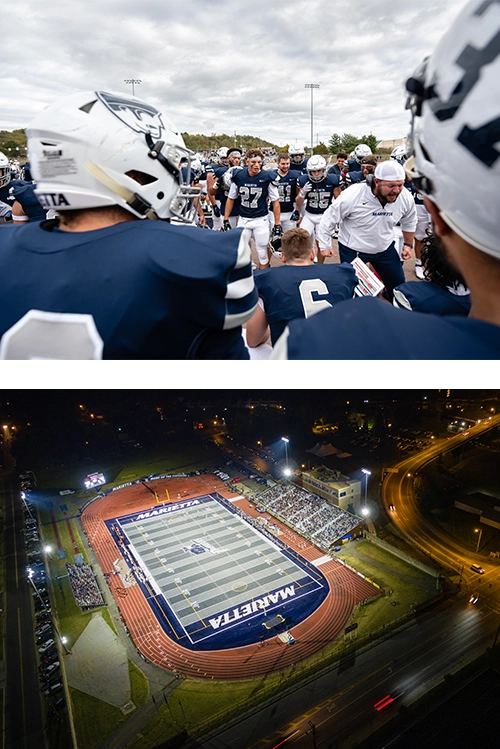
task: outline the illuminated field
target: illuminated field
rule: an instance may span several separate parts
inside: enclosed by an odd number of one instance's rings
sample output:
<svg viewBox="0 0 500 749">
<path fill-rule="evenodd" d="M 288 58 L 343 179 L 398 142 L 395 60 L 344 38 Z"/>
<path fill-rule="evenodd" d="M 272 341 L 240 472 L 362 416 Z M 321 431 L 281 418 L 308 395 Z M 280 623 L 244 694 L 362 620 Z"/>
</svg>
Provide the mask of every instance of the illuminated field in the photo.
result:
<svg viewBox="0 0 500 749">
<path fill-rule="evenodd" d="M 221 648 L 221 637 L 226 644 L 242 644 L 271 636 L 261 625 L 280 612 L 288 624 L 296 624 L 317 608 L 328 592 L 326 580 L 318 570 L 289 549 L 282 548 L 274 537 L 266 535 L 238 514 L 229 502 L 215 493 L 175 503 L 155 506 L 148 510 L 110 520 L 106 523 L 149 603 L 167 633 L 185 647 L 194 647 L 203 642 L 203 649 Z"/>
</svg>

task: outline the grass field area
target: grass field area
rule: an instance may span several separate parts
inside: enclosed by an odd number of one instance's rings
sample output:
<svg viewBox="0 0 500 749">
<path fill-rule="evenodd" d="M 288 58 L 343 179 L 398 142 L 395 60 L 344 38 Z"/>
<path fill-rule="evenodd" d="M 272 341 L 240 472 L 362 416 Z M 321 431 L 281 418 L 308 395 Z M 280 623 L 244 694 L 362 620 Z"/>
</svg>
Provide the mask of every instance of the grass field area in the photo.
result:
<svg viewBox="0 0 500 749">
<path fill-rule="evenodd" d="M 206 682 L 185 680 L 170 696 L 166 704 L 162 705 L 153 717 L 142 730 L 140 735 L 136 737 L 128 744 L 127 749 L 149 749 L 179 734 L 184 728 L 190 733 L 218 722 L 223 722 L 244 709 L 258 703 L 278 690 L 281 682 L 280 676 L 276 674 L 258 679 L 238 682 Z"/>
<path fill-rule="evenodd" d="M 114 459 L 104 459 L 101 464 L 93 463 L 87 463 L 37 471 L 37 485 L 39 489 L 66 488 L 79 489 L 83 487 L 83 478 L 94 471 L 102 472 L 109 483 L 103 489 L 107 489 L 115 485 L 128 481 L 132 481 L 152 473 L 186 471 L 198 469 L 208 463 L 212 466 L 217 461 L 222 462 L 221 452 L 211 443 L 203 443 L 197 440 L 183 442 L 146 454 L 140 453 L 118 456 Z M 82 494 L 88 498 L 93 495 L 83 490 Z M 69 495 L 65 498 L 71 502 L 74 495 Z"/>
<path fill-rule="evenodd" d="M 131 698 L 136 707 L 140 707 L 146 703 L 149 695 L 149 686 L 148 681 L 140 669 L 129 659 L 128 663 L 129 667 L 129 671 L 132 697 Z"/>
<path fill-rule="evenodd" d="M 70 690 L 73 707 L 75 729 L 78 739 L 78 749 L 94 749 L 122 723 L 128 717 L 118 708 L 75 689 Z"/>
<path fill-rule="evenodd" d="M 375 562 L 391 569 L 399 575 L 403 575 L 417 580 L 428 581 L 430 576 L 419 568 L 401 559 L 395 555 L 369 541 L 359 541 L 356 545 L 356 552 L 362 556 L 368 557 Z"/>
<path fill-rule="evenodd" d="M 129 717 L 123 713 L 121 709 L 75 689 L 71 689 L 71 698 L 73 706 L 74 720 L 79 749 L 94 749 L 122 723 Z M 129 659 L 128 664 L 131 683 L 131 700 L 137 708 L 142 706 L 147 701 L 149 694 L 149 689 L 147 680 L 140 670 Z"/>
</svg>

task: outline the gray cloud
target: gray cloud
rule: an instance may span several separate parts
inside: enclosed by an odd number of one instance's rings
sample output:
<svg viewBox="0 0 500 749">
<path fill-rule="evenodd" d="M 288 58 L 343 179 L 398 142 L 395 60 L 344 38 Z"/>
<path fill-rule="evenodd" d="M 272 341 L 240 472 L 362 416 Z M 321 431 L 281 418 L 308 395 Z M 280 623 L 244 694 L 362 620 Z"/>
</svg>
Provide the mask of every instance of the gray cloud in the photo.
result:
<svg viewBox="0 0 500 749">
<path fill-rule="evenodd" d="M 447 0 L 401 0 L 395 7 L 384 0 L 338 0 L 329 4 L 315 0 L 253 0 L 252 4 L 241 0 L 140 0 L 78 0 L 61 4 L 59 0 L 19 0 L 15 9 L 22 18 L 22 32 L 5 36 L 3 76 L 0 100 L 0 128 L 24 127 L 45 105 L 74 90 L 100 88 L 116 91 L 132 91 L 123 80 L 132 77 L 142 80 L 135 93 L 163 109 L 181 131 L 253 134 L 278 142 L 310 141 L 310 92 L 304 88 L 304 83 L 319 83 L 320 89 L 314 92 L 314 137 L 326 141 L 333 132 L 373 133 L 380 138 L 396 138 L 407 134 L 408 116 L 404 109 L 403 80 L 433 48 L 466 0 L 453 5 Z"/>
</svg>

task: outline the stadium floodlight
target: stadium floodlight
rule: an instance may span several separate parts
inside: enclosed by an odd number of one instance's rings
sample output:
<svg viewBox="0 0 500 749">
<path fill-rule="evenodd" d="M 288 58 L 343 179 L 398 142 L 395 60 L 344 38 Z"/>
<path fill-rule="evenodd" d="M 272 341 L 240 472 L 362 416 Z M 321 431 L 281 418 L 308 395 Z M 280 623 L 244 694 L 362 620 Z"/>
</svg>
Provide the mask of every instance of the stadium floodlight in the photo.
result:
<svg viewBox="0 0 500 749">
<path fill-rule="evenodd" d="M 362 515 L 366 517 L 369 516 L 370 512 L 369 508 L 365 506 L 365 507 L 362 508 L 361 513 Z"/>
<path fill-rule="evenodd" d="M 124 79 L 125 84 L 131 84 L 132 88 L 132 95 L 135 96 L 135 85 L 141 84 L 141 79 L 130 78 L 128 79 Z"/>
<path fill-rule="evenodd" d="M 305 84 L 305 88 L 310 90 L 311 94 L 310 111 L 310 115 L 311 137 L 311 150 L 310 155 L 312 156 L 314 152 L 313 149 L 313 108 L 313 93 L 314 89 L 319 89 L 321 84 Z"/>
<path fill-rule="evenodd" d="M 362 467 L 361 472 L 366 475 L 365 486 L 365 495 L 364 506 L 364 510 L 366 510 L 367 500 L 367 490 L 368 476 L 371 475 L 371 471 L 367 469 L 363 468 Z"/>
<path fill-rule="evenodd" d="M 288 457 L 288 449 L 289 439 L 285 437 L 280 438 L 285 444 L 285 466 L 284 475 L 286 476 L 290 476 L 291 472 L 289 468 Z"/>
</svg>

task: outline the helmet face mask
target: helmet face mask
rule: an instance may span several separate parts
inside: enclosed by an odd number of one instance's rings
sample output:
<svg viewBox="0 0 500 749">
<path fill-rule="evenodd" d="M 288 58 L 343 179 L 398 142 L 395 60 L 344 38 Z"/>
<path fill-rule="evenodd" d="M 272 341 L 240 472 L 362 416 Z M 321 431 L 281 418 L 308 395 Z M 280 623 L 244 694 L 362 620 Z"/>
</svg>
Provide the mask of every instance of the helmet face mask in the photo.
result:
<svg viewBox="0 0 500 749">
<path fill-rule="evenodd" d="M 353 154 L 355 159 L 360 163 L 363 157 L 373 154 L 369 146 L 365 144 L 358 144 L 355 148 Z"/>
<path fill-rule="evenodd" d="M 218 149 L 217 155 L 219 163 L 219 164 L 223 165 L 227 165 L 228 155 L 228 148 L 226 147 L 222 147 Z"/>
<path fill-rule="evenodd" d="M 290 157 L 291 164 L 300 164 L 304 161 L 305 157 L 305 148 L 299 144 L 294 146 L 289 146 L 288 153 Z"/>
<path fill-rule="evenodd" d="M 397 161 L 402 165 L 403 165 L 407 158 L 407 151 L 405 145 L 396 146 L 391 153 L 390 158 Z"/>
<path fill-rule="evenodd" d="M 500 113 L 499 98 L 500 64 L 500 9 L 497 3 L 474 0 L 467 4 L 438 44 L 432 55 L 424 61 L 406 84 L 408 96 L 406 107 L 411 111 L 411 128 L 408 143 L 408 155 L 414 159 L 413 175 L 416 187 L 436 204 L 444 221 L 463 239 L 478 249 L 496 257 L 500 257 L 500 218 L 497 196 L 500 173 L 500 153 L 498 149 Z M 466 183 L 474 184 L 474 190 L 467 190 Z"/>
<path fill-rule="evenodd" d="M 321 156 L 317 155 L 313 155 L 308 161 L 307 166 L 308 177 L 311 182 L 321 182 L 325 178 L 327 169 L 327 165 L 325 159 Z M 319 170 L 320 174 L 314 175 L 311 173 Z"/>
<path fill-rule="evenodd" d="M 173 217 L 184 222 L 191 222 L 194 215 L 192 200 L 201 190 L 190 186 L 192 153 L 185 148 L 182 138 L 165 116 L 149 104 L 123 95 L 104 92 L 82 92 L 62 99 L 42 111 L 27 128 L 29 154 L 34 177 L 37 182 L 36 193 L 43 206 L 61 211 L 119 205 L 139 218 L 167 219 Z"/>
</svg>

